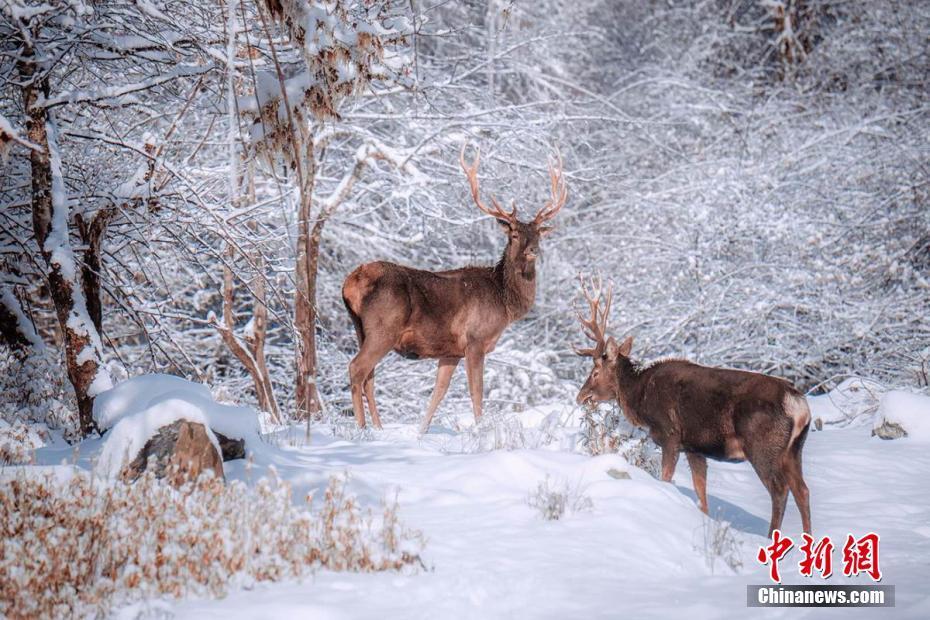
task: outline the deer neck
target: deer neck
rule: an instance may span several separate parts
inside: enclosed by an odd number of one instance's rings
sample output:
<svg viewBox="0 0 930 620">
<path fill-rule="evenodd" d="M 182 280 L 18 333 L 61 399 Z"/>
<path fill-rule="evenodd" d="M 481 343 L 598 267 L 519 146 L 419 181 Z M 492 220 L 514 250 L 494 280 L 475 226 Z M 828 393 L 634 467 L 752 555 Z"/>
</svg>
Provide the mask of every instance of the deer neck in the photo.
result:
<svg viewBox="0 0 930 620">
<path fill-rule="evenodd" d="M 644 384 L 643 371 L 628 358 L 620 357 L 617 363 L 617 400 L 624 413 L 632 424 L 641 427 L 650 427 L 650 420 L 644 417 L 645 409 L 643 405 L 643 391 Z"/>
<path fill-rule="evenodd" d="M 509 242 L 501 259 L 495 268 L 495 275 L 499 280 L 504 304 L 511 321 L 516 321 L 527 314 L 534 304 L 536 289 L 536 275 L 535 262 L 519 261 L 514 255 L 514 250 Z"/>
</svg>

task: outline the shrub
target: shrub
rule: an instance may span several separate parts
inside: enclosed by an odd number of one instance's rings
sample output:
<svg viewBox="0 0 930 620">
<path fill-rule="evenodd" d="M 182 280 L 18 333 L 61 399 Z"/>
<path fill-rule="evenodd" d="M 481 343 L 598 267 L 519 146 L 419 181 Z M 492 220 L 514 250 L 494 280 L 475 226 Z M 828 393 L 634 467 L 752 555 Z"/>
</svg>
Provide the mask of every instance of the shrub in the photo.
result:
<svg viewBox="0 0 930 620">
<path fill-rule="evenodd" d="M 208 474 L 177 489 L 147 473 L 135 483 L 106 482 L 79 470 L 65 480 L 51 474 L 29 475 L 25 467 L 20 475 L 0 482 L 0 615 L 10 618 L 104 615 L 115 606 L 150 597 L 195 595 L 223 596 L 231 584 L 300 577 L 317 567 L 348 571 L 396 570 L 420 564 L 421 535 L 403 529 L 398 522 L 396 504 L 386 505 L 380 518 L 362 510 L 346 491 L 344 480 L 332 479 L 318 511 L 293 505 L 290 486 L 272 474 L 251 486 L 237 480 L 226 484 Z"/>
<path fill-rule="evenodd" d="M 655 478 L 659 478 L 661 471 L 661 458 L 653 441 L 642 431 L 633 427 L 627 423 L 619 408 L 611 407 L 610 409 L 596 408 L 587 409 L 582 420 L 581 440 L 584 450 L 593 456 L 610 453 L 620 453 L 630 465 L 644 470 Z"/>
<path fill-rule="evenodd" d="M 10 424 L 24 423 L 34 427 L 40 433 L 43 425 L 51 429 L 60 429 L 68 441 L 77 438 L 77 417 L 73 394 L 67 383 L 65 370 L 57 351 L 50 347 L 37 351 L 22 352 L 0 345 L 0 418 Z"/>
<path fill-rule="evenodd" d="M 621 430 L 623 418 L 618 407 L 612 407 L 606 410 L 598 407 L 589 407 L 585 411 L 582 421 L 581 437 L 582 445 L 586 452 L 593 456 L 617 452 L 621 443 L 629 439 L 631 435 Z"/>
<path fill-rule="evenodd" d="M 630 465 L 642 469 L 655 478 L 660 478 L 661 472 L 661 456 L 654 442 L 649 437 L 642 436 L 637 438 L 631 437 L 624 442 L 620 451 L 621 456 L 625 458 Z"/>
<path fill-rule="evenodd" d="M 529 447 L 526 433 L 518 414 L 488 411 L 481 418 L 474 426 L 455 429 L 460 433 L 462 452 L 467 453 L 475 453 L 499 450 L 511 450 Z"/>
<path fill-rule="evenodd" d="M 729 522 L 718 520 L 705 516 L 703 519 L 699 539 L 694 546 L 704 557 L 709 570 L 713 573 L 718 560 L 721 561 L 733 571 L 737 573 L 742 566 L 741 549 L 741 542 L 736 538 L 732 526 Z"/>
<path fill-rule="evenodd" d="M 529 506 L 537 510 L 544 520 L 558 520 L 562 518 L 568 513 L 576 513 L 592 509 L 593 505 L 591 498 L 584 494 L 579 486 L 566 483 L 558 484 L 551 486 L 548 475 L 528 497 L 527 502 Z"/>
</svg>

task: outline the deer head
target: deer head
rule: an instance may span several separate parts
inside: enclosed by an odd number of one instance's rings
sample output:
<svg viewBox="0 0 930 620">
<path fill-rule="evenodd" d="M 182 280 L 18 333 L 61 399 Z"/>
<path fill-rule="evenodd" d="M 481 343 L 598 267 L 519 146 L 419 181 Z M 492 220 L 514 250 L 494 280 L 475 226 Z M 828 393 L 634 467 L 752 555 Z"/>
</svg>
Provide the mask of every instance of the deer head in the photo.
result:
<svg viewBox="0 0 930 620">
<path fill-rule="evenodd" d="M 614 338 L 607 336 L 606 332 L 612 300 L 612 286 L 604 293 L 600 277 L 592 278 L 589 286 L 580 275 L 581 293 L 589 304 L 590 317 L 586 319 L 579 311 L 578 316 L 581 323 L 583 332 L 595 345 L 590 348 L 575 348 L 577 355 L 592 357 L 593 367 L 586 381 L 579 392 L 576 400 L 579 405 L 588 405 L 599 402 L 608 401 L 616 398 L 619 385 L 618 362 L 621 357 L 629 358 L 633 341 L 632 336 L 628 337 L 622 344 L 618 344 Z"/>
<path fill-rule="evenodd" d="M 555 230 L 549 223 L 563 207 L 567 199 L 567 184 L 564 177 L 561 157 L 558 153 L 549 159 L 550 197 L 546 203 L 537 213 L 532 221 L 524 222 L 518 219 L 516 204 L 512 202 L 510 211 L 504 210 L 494 196 L 490 197 L 492 208 L 487 207 L 480 199 L 477 173 L 480 160 L 480 150 L 476 149 L 475 159 L 469 165 L 465 159 L 465 149 L 467 145 L 463 145 L 460 155 L 460 163 L 468 181 L 473 199 L 479 210 L 495 218 L 508 236 L 507 254 L 517 265 L 532 266 L 538 256 L 540 239 Z"/>
</svg>

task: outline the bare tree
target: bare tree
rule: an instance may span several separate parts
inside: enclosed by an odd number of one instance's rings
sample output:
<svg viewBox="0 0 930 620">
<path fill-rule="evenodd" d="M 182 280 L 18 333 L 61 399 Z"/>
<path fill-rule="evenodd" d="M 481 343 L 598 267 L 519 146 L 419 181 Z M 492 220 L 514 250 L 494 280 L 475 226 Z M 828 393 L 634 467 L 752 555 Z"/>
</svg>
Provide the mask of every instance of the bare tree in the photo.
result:
<svg viewBox="0 0 930 620">
<path fill-rule="evenodd" d="M 254 103 L 246 112 L 253 111 L 263 133 L 255 144 L 260 151 L 282 155 L 293 175 L 297 188 L 295 283 L 293 326 L 297 335 L 295 374 L 296 411 L 300 417 L 320 415 L 321 405 L 317 384 L 318 369 L 316 335 L 318 312 L 316 305 L 317 278 L 323 229 L 332 214 L 347 195 L 368 161 L 373 158 L 394 161 L 392 157 L 370 143 L 360 150 L 352 168 L 330 199 L 322 200 L 314 213 L 314 195 L 319 167 L 320 151 L 326 147 L 322 126 L 316 126 L 315 119 L 339 119 L 339 102 L 375 82 L 397 77 L 396 67 L 385 61 L 386 48 L 402 44 L 406 33 L 394 6 L 390 2 L 369 6 L 361 2 L 339 0 L 326 9 L 304 0 L 281 2 L 272 0 L 265 7 L 261 1 L 256 4 L 257 14 L 272 62 L 271 75 L 255 76 Z M 291 49 L 279 50 L 274 41 L 271 18 L 279 22 L 291 41 Z M 270 78 L 277 84 L 277 91 L 261 88 Z"/>
</svg>

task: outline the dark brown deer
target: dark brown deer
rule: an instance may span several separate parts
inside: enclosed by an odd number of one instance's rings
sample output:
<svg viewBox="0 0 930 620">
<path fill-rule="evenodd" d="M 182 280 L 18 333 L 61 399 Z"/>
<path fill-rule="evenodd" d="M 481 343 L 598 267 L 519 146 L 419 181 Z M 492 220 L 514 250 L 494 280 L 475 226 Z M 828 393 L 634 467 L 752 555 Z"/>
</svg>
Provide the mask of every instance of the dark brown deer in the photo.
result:
<svg viewBox="0 0 930 620">
<path fill-rule="evenodd" d="M 752 372 L 702 366 L 683 360 L 667 360 L 644 366 L 631 361 L 632 335 L 621 344 L 606 334 L 612 291 L 602 294 L 600 282 L 592 282 L 590 291 L 582 280 L 582 292 L 589 304 L 590 319 L 579 315 L 585 335 L 596 344 L 592 349 L 576 349 L 577 354 L 593 357 L 593 369 L 577 396 L 580 405 L 616 400 L 630 423 L 647 430 L 662 451 L 662 480 L 671 481 L 681 451 L 687 455 L 700 508 L 707 514 L 706 482 L 707 458 L 732 462 L 749 461 L 771 496 L 772 508 L 769 535 L 781 525 L 790 488 L 800 511 L 804 532 L 810 532 L 809 492 L 802 475 L 802 450 L 810 424 L 810 413 L 805 397 L 786 380 Z"/>
<path fill-rule="evenodd" d="M 509 213 L 491 196 L 491 209 L 480 200 L 477 174 L 480 152 L 471 165 L 466 164 L 464 146 L 460 158 L 476 206 L 483 212 L 495 218 L 509 237 L 500 261 L 494 267 L 470 267 L 438 272 L 420 270 L 387 262 L 374 262 L 361 265 L 346 278 L 342 289 L 344 302 L 354 324 L 359 342 L 359 354 L 348 364 L 353 408 L 359 428 L 366 426 L 362 398 L 364 393 L 374 426 L 382 428 L 374 397 L 374 372 L 376 364 L 392 350 L 409 359 L 438 358 L 438 371 L 435 386 L 420 430 L 424 434 L 447 390 L 453 373 L 460 359 L 465 358 L 470 396 L 476 421 L 480 419 L 482 411 L 484 360 L 508 325 L 526 315 L 534 304 L 536 288 L 536 262 L 541 238 L 553 230 L 547 223 L 563 208 L 567 198 L 567 188 L 559 157 L 549 163 L 551 197 L 530 223 L 519 221 L 515 204 Z"/>
</svg>

